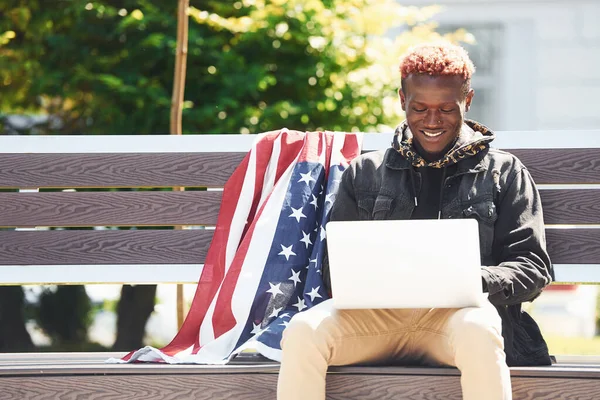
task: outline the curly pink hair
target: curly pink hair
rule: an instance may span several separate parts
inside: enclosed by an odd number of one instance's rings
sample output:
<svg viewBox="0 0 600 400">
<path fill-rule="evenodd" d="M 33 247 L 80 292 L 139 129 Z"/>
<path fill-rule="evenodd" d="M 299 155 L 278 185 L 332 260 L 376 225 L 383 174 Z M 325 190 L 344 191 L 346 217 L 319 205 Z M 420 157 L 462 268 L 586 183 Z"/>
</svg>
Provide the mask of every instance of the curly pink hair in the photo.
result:
<svg viewBox="0 0 600 400">
<path fill-rule="evenodd" d="M 433 44 L 423 44 L 413 47 L 402 57 L 399 68 L 402 77 L 402 81 L 411 74 L 426 74 L 434 76 L 461 76 L 465 81 L 464 87 L 468 92 L 471 78 L 475 70 L 474 66 L 468 55 L 468 53 L 463 47 L 447 42 L 440 42 Z"/>
<path fill-rule="evenodd" d="M 400 71 L 403 79 L 412 74 L 447 75 L 453 75 L 462 76 L 465 80 L 470 79 L 474 72 L 475 68 L 466 51 L 463 47 L 445 42 L 433 44 L 424 44 L 413 47 L 403 57 L 400 64 Z"/>
</svg>

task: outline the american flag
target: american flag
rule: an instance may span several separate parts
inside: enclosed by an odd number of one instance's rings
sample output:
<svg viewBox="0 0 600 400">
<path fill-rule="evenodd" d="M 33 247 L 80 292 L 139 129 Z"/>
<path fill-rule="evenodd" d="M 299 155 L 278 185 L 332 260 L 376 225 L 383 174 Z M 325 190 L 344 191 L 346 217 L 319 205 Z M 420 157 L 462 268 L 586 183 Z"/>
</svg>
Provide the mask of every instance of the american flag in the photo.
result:
<svg viewBox="0 0 600 400">
<path fill-rule="evenodd" d="M 215 232 L 189 313 L 181 329 L 172 342 L 161 350 L 148 346 L 112 362 L 131 362 L 136 361 L 178 363 L 223 364 L 244 349 L 252 348 L 270 359 L 279 361 L 281 357 L 280 341 L 283 331 L 293 316 L 329 298 L 323 284 L 321 267 L 326 241 L 325 225 L 343 172 L 353 158 L 360 154 L 363 135 L 335 132 L 301 132 L 284 129 L 259 135 L 251 150 L 225 185 L 222 204 Z"/>
</svg>

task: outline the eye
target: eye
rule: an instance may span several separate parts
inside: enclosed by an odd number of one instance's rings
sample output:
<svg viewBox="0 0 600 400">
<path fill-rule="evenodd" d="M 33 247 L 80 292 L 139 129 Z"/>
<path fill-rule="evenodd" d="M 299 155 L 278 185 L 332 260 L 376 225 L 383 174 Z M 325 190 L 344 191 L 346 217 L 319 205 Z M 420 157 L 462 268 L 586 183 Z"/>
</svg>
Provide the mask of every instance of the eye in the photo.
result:
<svg viewBox="0 0 600 400">
<path fill-rule="evenodd" d="M 426 110 L 426 108 L 419 108 L 413 107 L 413 111 L 420 113 L 421 112 L 425 112 Z"/>
<path fill-rule="evenodd" d="M 452 109 L 442 109 L 440 110 L 444 113 L 450 113 L 454 111 L 454 109 L 450 108 Z"/>
</svg>

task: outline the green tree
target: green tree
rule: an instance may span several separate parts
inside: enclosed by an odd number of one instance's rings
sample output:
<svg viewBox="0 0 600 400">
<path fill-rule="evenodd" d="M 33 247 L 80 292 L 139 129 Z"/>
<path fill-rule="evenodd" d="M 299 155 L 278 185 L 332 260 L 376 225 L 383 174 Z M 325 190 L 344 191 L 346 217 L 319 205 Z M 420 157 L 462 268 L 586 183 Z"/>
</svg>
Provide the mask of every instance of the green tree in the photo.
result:
<svg viewBox="0 0 600 400">
<path fill-rule="evenodd" d="M 92 322 L 90 312 L 92 308 L 91 302 L 85 291 L 84 286 L 78 285 L 61 286 L 46 288 L 42 293 L 39 300 L 40 304 L 35 316 L 39 325 L 48 336 L 53 339 L 54 344 L 62 346 L 76 346 L 87 341 L 87 335 L 88 329 Z"/>
<path fill-rule="evenodd" d="M 34 349 L 34 345 L 28 332 L 25 327 L 26 316 L 25 315 L 25 297 L 22 287 L 12 286 L 0 287 L 0 352 L 15 352 L 30 351 Z"/>
<path fill-rule="evenodd" d="M 376 130 L 380 124 L 394 124 L 400 116 L 395 93 L 399 84 L 396 68 L 399 54 L 414 43 L 436 37 L 434 24 L 426 22 L 439 8 L 403 7 L 393 0 L 245 0 L 231 2 L 209 0 L 192 0 L 184 118 L 184 133 L 252 133 L 286 126 L 297 129 Z M 167 133 L 176 41 L 176 2 L 168 0 L 76 0 L 65 2 L 5 0 L 1 12 L 8 17 L 0 21 L 0 82 L 3 94 L 0 105 L 2 111 L 43 111 L 62 117 L 50 132 L 119 134 Z M 402 32 L 394 38 L 382 36 L 392 28 Z M 452 39 L 467 39 L 465 32 L 455 32 Z"/>
</svg>

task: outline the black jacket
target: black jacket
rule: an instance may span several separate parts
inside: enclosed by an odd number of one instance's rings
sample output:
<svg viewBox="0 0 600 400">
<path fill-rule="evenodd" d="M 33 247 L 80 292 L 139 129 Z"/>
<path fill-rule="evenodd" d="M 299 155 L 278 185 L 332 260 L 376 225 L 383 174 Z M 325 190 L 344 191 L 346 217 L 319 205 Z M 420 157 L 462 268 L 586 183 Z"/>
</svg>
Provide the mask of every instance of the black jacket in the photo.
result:
<svg viewBox="0 0 600 400">
<path fill-rule="evenodd" d="M 412 166 L 442 168 L 456 164 L 453 174 L 446 176 L 441 187 L 440 218 L 476 218 L 479 223 L 483 289 L 489 293 L 489 300 L 497 309 L 502 319 L 507 363 L 512 366 L 523 365 L 549 365 L 551 361 L 546 344 L 535 321 L 521 309 L 521 303 L 534 300 L 553 279 L 553 270 L 546 249 L 544 225 L 540 196 L 528 171 L 516 157 L 506 152 L 490 148 L 488 144 L 494 137 L 493 133 L 483 126 L 468 120 L 457 142 L 442 161 L 428 164 L 410 149 L 410 133 L 405 125 L 400 127 L 393 147 L 385 151 L 370 152 L 354 159 L 343 175 L 329 220 L 366 220 L 411 219 L 421 185 L 421 176 Z M 324 264 L 324 280 L 330 289 L 328 265 Z"/>
</svg>

